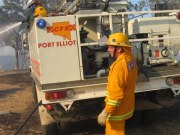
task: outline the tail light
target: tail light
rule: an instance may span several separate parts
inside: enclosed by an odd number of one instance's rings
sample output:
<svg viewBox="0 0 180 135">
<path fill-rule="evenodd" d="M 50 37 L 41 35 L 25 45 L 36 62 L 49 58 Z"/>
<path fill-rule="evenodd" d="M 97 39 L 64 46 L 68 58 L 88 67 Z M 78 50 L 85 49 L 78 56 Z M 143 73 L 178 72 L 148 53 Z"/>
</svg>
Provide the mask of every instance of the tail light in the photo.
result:
<svg viewBox="0 0 180 135">
<path fill-rule="evenodd" d="M 180 84 L 180 77 L 176 77 L 173 79 L 173 83 L 176 84 Z"/>
<path fill-rule="evenodd" d="M 166 84 L 169 86 L 180 84 L 180 76 L 176 77 L 170 77 L 166 79 Z"/>
<path fill-rule="evenodd" d="M 159 57 L 160 55 L 160 54 L 159 50 L 155 50 L 155 57 Z"/>
<path fill-rule="evenodd" d="M 73 89 L 66 89 L 68 90 L 61 91 L 49 92 L 45 92 L 45 99 L 48 100 L 54 100 L 68 98 L 73 98 L 75 94 L 75 93 Z"/>
<path fill-rule="evenodd" d="M 60 95 L 59 92 L 54 92 L 53 95 L 53 99 L 59 99 Z"/>
<path fill-rule="evenodd" d="M 177 12 L 176 17 L 177 20 L 180 20 L 180 12 Z"/>
<path fill-rule="evenodd" d="M 49 111 L 51 111 L 53 108 L 51 104 L 47 104 L 46 106 L 45 104 L 46 109 Z"/>
</svg>

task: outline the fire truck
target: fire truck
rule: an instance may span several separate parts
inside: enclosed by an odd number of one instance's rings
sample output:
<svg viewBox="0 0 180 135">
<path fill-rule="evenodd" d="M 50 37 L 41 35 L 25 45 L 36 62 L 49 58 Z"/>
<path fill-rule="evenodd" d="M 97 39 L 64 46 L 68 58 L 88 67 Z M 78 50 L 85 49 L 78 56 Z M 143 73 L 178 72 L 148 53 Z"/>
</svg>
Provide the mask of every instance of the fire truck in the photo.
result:
<svg viewBox="0 0 180 135">
<path fill-rule="evenodd" d="M 22 34 L 22 43 L 29 46 L 31 75 L 33 79 L 33 94 L 36 102 L 42 101 L 42 105 L 38 108 L 42 127 L 44 128 L 44 133 L 48 135 L 52 134 L 54 135 L 58 132 L 65 134 L 69 131 L 67 123 L 88 119 L 96 118 L 99 113 L 104 107 L 104 100 L 107 81 L 108 69 L 113 60 L 108 55 L 106 43 L 109 34 L 117 32 L 122 32 L 127 34 L 133 47 L 132 52 L 136 58 L 138 65 L 139 72 L 135 90 L 136 96 L 136 106 L 135 110 L 139 111 L 141 110 L 158 109 L 164 107 L 169 107 L 175 105 L 178 99 L 180 92 L 180 69 L 178 56 L 180 48 L 180 14 L 177 10 L 155 11 L 127 12 L 127 0 L 98 1 L 91 0 L 83 1 L 76 0 L 74 1 L 62 1 L 61 7 L 63 12 L 59 16 L 38 17 L 34 19 L 27 33 Z M 132 14 L 136 16 L 143 15 L 149 13 L 154 14 L 163 13 L 167 13 L 167 16 L 148 16 L 141 18 L 135 18 L 130 19 Z"/>
</svg>

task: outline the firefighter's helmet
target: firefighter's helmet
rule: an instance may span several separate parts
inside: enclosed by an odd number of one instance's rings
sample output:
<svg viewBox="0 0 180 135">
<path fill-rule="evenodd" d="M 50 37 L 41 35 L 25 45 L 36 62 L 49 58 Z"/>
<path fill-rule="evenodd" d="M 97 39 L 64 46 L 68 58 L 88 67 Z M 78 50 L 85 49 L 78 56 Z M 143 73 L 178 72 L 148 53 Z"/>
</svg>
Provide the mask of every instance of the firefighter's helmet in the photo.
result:
<svg viewBox="0 0 180 135">
<path fill-rule="evenodd" d="M 111 34 L 108 39 L 107 44 L 108 45 L 116 46 L 127 47 L 132 47 L 129 42 L 128 39 L 128 38 L 125 34 L 121 33 L 113 33 L 115 34 Z"/>
<path fill-rule="evenodd" d="M 27 7 L 29 7 L 34 4 L 40 4 L 41 6 L 41 4 L 40 0 L 29 0 L 27 3 Z"/>
</svg>

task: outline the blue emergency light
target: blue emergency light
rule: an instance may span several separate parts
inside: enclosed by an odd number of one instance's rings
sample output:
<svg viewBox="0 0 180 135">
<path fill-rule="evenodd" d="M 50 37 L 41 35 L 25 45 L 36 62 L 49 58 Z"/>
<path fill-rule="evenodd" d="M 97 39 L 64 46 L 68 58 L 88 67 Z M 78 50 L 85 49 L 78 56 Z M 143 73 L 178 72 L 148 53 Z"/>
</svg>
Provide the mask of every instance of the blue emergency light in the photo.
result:
<svg viewBox="0 0 180 135">
<path fill-rule="evenodd" d="M 42 29 L 45 28 L 46 24 L 46 21 L 43 19 L 39 19 L 37 22 L 37 26 Z"/>
</svg>

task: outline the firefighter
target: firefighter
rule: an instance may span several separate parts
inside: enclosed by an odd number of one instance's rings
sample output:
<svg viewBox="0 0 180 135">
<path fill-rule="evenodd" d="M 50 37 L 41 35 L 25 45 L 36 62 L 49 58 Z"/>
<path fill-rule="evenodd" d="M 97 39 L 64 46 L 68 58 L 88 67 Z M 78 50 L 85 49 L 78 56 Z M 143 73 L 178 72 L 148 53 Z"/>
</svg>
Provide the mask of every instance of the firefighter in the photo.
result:
<svg viewBox="0 0 180 135">
<path fill-rule="evenodd" d="M 131 46 L 129 43 L 128 38 L 125 34 L 121 33 L 110 34 L 108 41 L 107 42 L 108 47 L 108 51 L 111 57 L 112 57 L 116 60 L 111 64 L 108 77 L 108 81 L 106 89 L 105 107 L 99 115 L 97 120 L 99 124 L 103 126 L 106 125 L 106 135 L 124 135 L 125 133 L 125 121 L 131 117 L 133 116 L 135 99 L 134 91 L 135 87 L 135 84 L 137 76 L 137 65 L 135 59 L 132 54 L 131 51 Z"/>
<path fill-rule="evenodd" d="M 29 29 L 30 25 L 33 21 L 35 17 L 46 17 L 47 15 L 47 10 L 46 12 L 45 8 L 42 7 L 42 3 L 38 0 L 30 0 L 27 2 L 27 6 L 30 10 L 30 12 L 27 17 L 27 18 L 22 21 L 22 24 L 27 22 L 27 29 Z"/>
<path fill-rule="evenodd" d="M 41 4 L 40 0 L 29 0 L 27 3 L 27 8 L 28 6 L 33 14 L 34 19 L 36 17 L 46 17 L 47 16 L 47 12 L 43 6 L 42 8 L 42 2 Z"/>
</svg>

